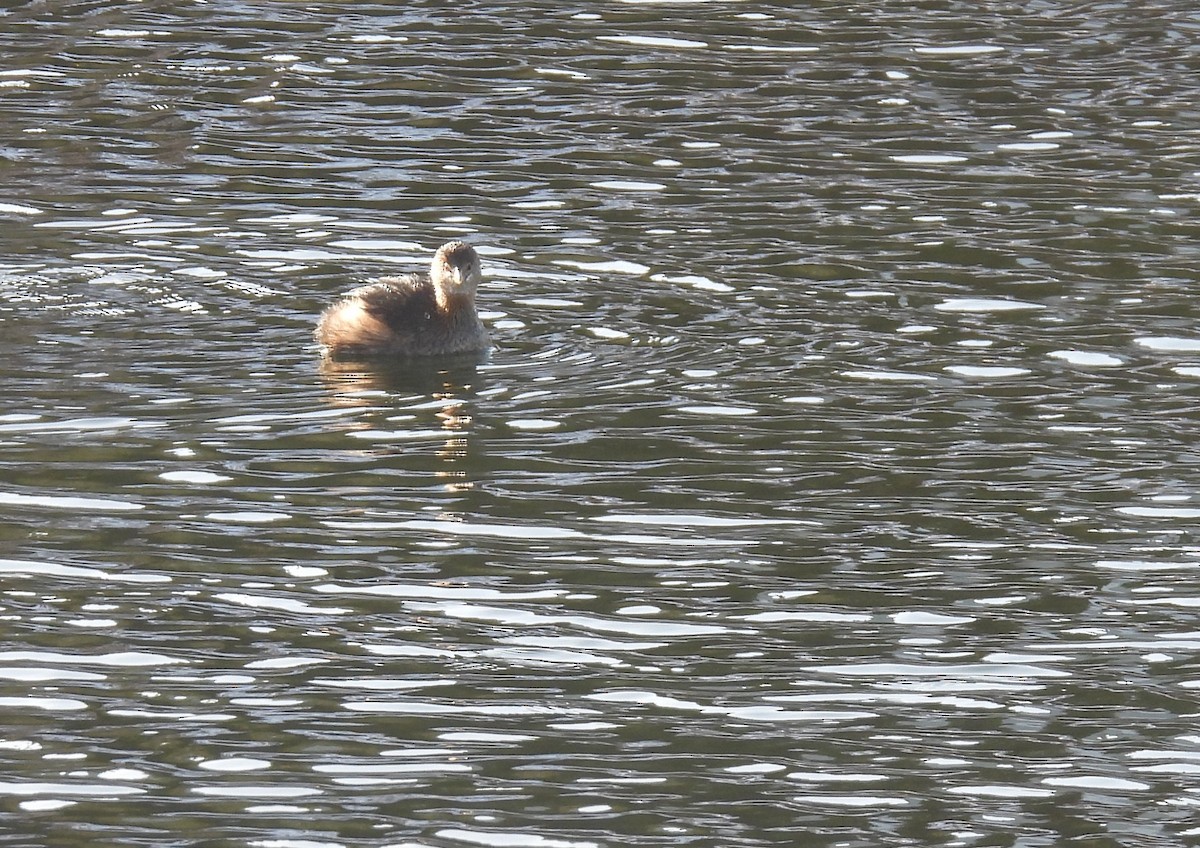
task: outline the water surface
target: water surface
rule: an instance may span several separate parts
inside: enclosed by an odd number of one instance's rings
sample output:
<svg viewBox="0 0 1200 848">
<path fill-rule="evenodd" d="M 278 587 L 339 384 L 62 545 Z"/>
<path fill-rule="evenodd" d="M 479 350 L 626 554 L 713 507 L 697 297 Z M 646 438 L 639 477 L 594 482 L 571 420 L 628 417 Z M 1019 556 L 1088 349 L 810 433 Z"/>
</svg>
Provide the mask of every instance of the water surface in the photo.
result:
<svg viewBox="0 0 1200 848">
<path fill-rule="evenodd" d="M 0 831 L 5 845 L 430 846 L 1174 846 L 1195 836 L 1200 740 L 1195 728 L 1196 429 L 1200 334 L 1195 328 L 1197 23 L 1179 4 L 790 4 L 719 2 L 356 4 L 25 3 L 0 15 L 0 148 L 4 253 L 0 261 L 0 606 L 7 636 L 0 648 Z M 467 237 L 484 255 L 483 309 L 497 347 L 485 361 L 329 368 L 310 340 L 315 314 L 336 294 L 373 275 L 420 268 L 440 241 Z"/>
</svg>

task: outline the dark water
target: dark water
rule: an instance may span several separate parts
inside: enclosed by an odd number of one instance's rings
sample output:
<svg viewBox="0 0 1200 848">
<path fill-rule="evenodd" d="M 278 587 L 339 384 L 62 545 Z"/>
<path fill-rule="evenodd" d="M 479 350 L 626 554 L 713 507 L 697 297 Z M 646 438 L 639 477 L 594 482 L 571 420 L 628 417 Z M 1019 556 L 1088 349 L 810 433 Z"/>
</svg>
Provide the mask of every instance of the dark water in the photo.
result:
<svg viewBox="0 0 1200 848">
<path fill-rule="evenodd" d="M 295 3 L 20 3 L 0 15 L 0 386 L 0 845 L 600 848 L 611 846 L 1177 846 L 1200 835 L 1198 563 L 1200 342 L 1194 298 L 1200 194 L 1200 24 L 1187 3 Z M 485 255 L 484 307 L 497 347 L 485 362 L 323 369 L 309 333 L 321 305 L 366 276 L 421 267 L 439 242 L 465 236 Z"/>
</svg>

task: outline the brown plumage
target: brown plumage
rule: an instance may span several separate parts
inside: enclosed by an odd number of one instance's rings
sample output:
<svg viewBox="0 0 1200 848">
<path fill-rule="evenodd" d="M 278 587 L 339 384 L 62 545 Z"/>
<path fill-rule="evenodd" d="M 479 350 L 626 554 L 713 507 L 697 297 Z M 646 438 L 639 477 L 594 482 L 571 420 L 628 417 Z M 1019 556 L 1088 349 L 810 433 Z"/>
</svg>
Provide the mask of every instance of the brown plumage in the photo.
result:
<svg viewBox="0 0 1200 848">
<path fill-rule="evenodd" d="M 483 351 L 489 346 L 488 335 L 475 309 L 475 294 L 481 279 L 481 266 L 477 252 L 463 241 L 453 241 L 441 246 L 434 255 L 429 274 L 414 274 L 383 278 L 372 284 L 353 290 L 325 310 L 318 321 L 314 335 L 329 357 L 342 358 L 389 356 L 398 357 L 434 356 Z"/>
</svg>

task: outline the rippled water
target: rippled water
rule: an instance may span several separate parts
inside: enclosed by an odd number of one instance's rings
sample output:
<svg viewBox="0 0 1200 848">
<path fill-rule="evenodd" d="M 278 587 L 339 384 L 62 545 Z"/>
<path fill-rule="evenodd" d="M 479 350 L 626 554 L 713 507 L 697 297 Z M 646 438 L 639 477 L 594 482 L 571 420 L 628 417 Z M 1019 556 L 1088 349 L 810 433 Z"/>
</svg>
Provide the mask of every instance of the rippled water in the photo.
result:
<svg viewBox="0 0 1200 848">
<path fill-rule="evenodd" d="M 730 2 L 311 4 L 219 1 L 184 4 L 27 2 L 0 12 L 0 216 L 5 219 L 0 274 L 0 616 L 0 842 L 5 845 L 490 846 L 1176 846 L 1200 834 L 1200 733 L 1196 729 L 1197 422 L 1200 345 L 1196 307 L 1200 26 L 1185 3 L 801 4 Z M 363 277 L 422 266 L 439 242 L 462 235 L 484 254 L 483 306 L 497 347 L 484 363 L 323 368 L 309 332 L 319 308 Z"/>
</svg>

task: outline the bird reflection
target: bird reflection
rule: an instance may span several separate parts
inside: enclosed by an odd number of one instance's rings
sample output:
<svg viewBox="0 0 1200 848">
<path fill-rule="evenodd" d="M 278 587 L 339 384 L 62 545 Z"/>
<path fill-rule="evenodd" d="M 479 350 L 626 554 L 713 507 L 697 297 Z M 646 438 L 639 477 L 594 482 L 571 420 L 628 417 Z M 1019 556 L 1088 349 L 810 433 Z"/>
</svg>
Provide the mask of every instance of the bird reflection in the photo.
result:
<svg viewBox="0 0 1200 848">
<path fill-rule="evenodd" d="M 402 395 L 464 397 L 473 393 L 477 374 L 477 356 L 466 356 L 460 361 L 440 360 L 435 364 L 416 364 L 412 361 L 389 362 L 322 359 L 318 370 L 332 396 L 330 400 L 337 405 L 358 406 L 373 405 L 370 397 L 380 395 Z"/>
<path fill-rule="evenodd" d="M 435 454 L 438 461 L 433 474 L 442 480 L 447 491 L 457 492 L 474 488 L 474 483 L 467 479 L 467 471 L 457 466 L 470 457 L 470 433 L 472 426 L 471 401 L 476 391 L 477 358 L 469 357 L 463 361 L 448 363 L 445 359 L 422 367 L 411 362 L 389 363 L 322 360 L 320 373 L 328 393 L 328 402 L 336 407 L 352 409 L 386 408 L 392 412 L 407 408 L 427 415 L 430 407 L 439 407 L 434 415 L 444 436 Z M 366 443 L 374 442 L 373 452 L 399 450 L 420 440 L 422 429 L 415 421 L 411 432 L 412 440 L 401 433 L 391 440 L 379 427 L 379 419 L 373 414 L 340 421 L 341 427 L 366 433 L 379 432 L 379 439 L 365 438 Z"/>
<path fill-rule="evenodd" d="M 449 464 L 467 459 L 469 455 L 469 441 L 467 437 L 472 419 L 466 403 L 460 398 L 441 392 L 433 395 L 438 398 L 447 400 L 451 402 L 436 414 L 442 422 L 442 427 L 450 433 L 437 452 L 437 456 Z M 468 480 L 466 470 L 446 466 L 435 472 L 440 477 L 445 479 L 444 485 L 448 491 L 463 491 L 473 488 L 474 484 Z"/>
</svg>

